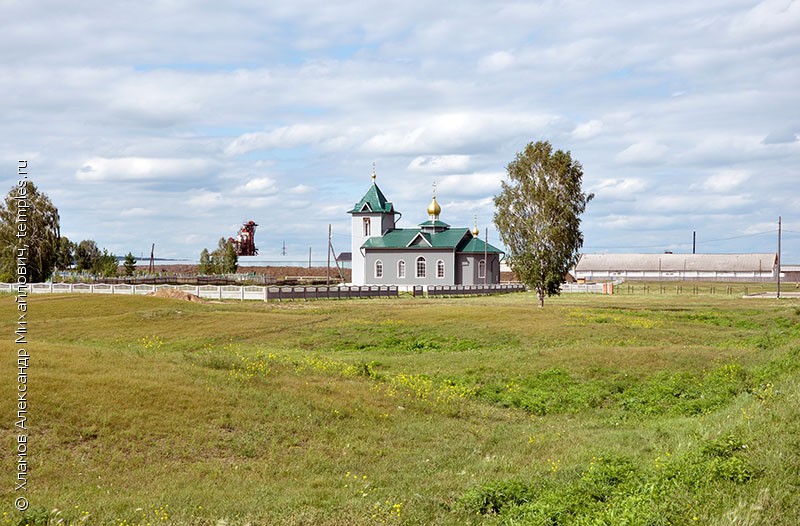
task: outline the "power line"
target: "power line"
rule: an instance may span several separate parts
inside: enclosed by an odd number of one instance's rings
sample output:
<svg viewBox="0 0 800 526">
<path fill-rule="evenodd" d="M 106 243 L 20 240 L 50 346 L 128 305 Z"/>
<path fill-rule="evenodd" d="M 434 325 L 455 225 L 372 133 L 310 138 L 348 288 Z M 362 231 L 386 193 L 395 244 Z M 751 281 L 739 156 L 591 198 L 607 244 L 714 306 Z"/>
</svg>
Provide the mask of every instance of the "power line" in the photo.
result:
<svg viewBox="0 0 800 526">
<path fill-rule="evenodd" d="M 777 230 L 771 230 L 769 231 L 765 231 L 756 233 L 737 236 L 716 239 L 705 241 L 705 243 L 709 243 L 713 242 L 730 240 L 737 239 L 752 237 L 768 234 L 774 234 Z"/>
</svg>

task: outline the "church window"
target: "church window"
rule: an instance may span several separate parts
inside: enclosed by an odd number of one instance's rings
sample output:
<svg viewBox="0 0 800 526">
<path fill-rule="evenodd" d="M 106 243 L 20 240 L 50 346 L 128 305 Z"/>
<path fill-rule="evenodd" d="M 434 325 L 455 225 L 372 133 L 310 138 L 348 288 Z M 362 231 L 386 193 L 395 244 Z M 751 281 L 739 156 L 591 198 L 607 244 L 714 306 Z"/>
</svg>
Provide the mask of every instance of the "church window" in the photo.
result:
<svg viewBox="0 0 800 526">
<path fill-rule="evenodd" d="M 424 257 L 421 256 L 416 259 L 416 278 L 426 278 L 426 261 Z"/>
<path fill-rule="evenodd" d="M 443 260 L 438 260 L 437 263 L 437 278 L 444 278 L 445 276 L 445 264 Z"/>
<path fill-rule="evenodd" d="M 397 273 L 398 278 L 405 278 L 406 276 L 406 265 L 404 260 L 401 260 L 398 262 Z"/>
<path fill-rule="evenodd" d="M 363 221 L 363 227 L 364 237 L 367 237 L 371 236 L 371 229 L 370 218 L 364 218 Z"/>
<path fill-rule="evenodd" d="M 485 260 L 480 260 L 478 264 L 478 277 L 481 278 L 485 278 L 486 274 L 486 264 Z"/>
<path fill-rule="evenodd" d="M 378 278 L 382 278 L 383 276 L 383 264 L 381 260 L 377 260 L 375 263 L 375 277 Z"/>
</svg>

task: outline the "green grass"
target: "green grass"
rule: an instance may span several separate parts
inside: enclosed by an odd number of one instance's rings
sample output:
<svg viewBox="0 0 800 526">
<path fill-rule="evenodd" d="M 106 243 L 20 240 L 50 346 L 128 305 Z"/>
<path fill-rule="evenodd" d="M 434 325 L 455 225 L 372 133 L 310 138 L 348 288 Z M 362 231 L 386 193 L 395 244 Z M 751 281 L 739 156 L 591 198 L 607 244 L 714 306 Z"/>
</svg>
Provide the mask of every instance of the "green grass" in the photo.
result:
<svg viewBox="0 0 800 526">
<path fill-rule="evenodd" d="M 540 525 L 793 524 L 800 513 L 800 307 L 796 300 L 741 299 L 739 295 L 673 294 L 567 295 L 549 300 L 541 310 L 530 293 L 484 298 L 360 300 L 281 303 L 193 303 L 147 297 L 41 295 L 30 300 L 30 509 L 24 516 L 13 511 L 15 456 L 2 456 L 0 490 L 1 524 L 217 524 L 222 518 L 229 524 L 529 524 Z M 2 296 L 8 315 L 0 319 L 3 333 L 0 392 L 0 433 L 6 447 L 14 449 L 15 359 L 13 297 Z"/>
</svg>

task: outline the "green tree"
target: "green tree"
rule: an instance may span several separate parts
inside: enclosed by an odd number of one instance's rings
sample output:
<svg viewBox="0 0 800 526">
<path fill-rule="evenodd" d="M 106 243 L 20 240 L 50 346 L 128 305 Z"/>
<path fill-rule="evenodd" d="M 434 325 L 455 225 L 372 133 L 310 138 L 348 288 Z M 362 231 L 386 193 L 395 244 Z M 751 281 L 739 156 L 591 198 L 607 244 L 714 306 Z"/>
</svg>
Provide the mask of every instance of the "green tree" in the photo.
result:
<svg viewBox="0 0 800 526">
<path fill-rule="evenodd" d="M 24 254 L 27 279 L 27 283 L 42 282 L 49 278 L 54 270 L 59 243 L 60 218 L 57 209 L 46 194 L 40 192 L 32 181 L 26 181 L 11 188 L 0 207 L 0 280 L 17 282 L 18 257 Z"/>
<path fill-rule="evenodd" d="M 103 251 L 94 261 L 91 269 L 93 274 L 106 277 L 114 277 L 117 275 L 119 263 L 117 258 L 113 253 L 109 253 L 105 248 Z"/>
<path fill-rule="evenodd" d="M 93 240 L 82 240 L 77 246 L 75 250 L 75 258 L 78 272 L 91 271 L 95 266 L 96 261 L 100 258 L 101 254 L 96 244 Z"/>
<path fill-rule="evenodd" d="M 494 221 L 508 250 L 507 258 L 510 266 L 523 283 L 537 291 L 540 307 L 544 306 L 544 296 L 558 295 L 566 273 L 577 263 L 583 242 L 583 236 L 580 230 L 580 216 L 594 195 L 584 193 L 581 188 L 583 173 L 581 164 L 571 158 L 570 152 L 554 151 L 550 143 L 546 141 L 540 141 L 526 146 L 507 167 L 508 180 L 501 183 L 502 187 L 500 194 L 494 197 L 495 208 Z"/>
<path fill-rule="evenodd" d="M 137 260 L 130 251 L 125 257 L 124 264 L 123 264 L 126 277 L 127 276 L 131 276 L 135 273 L 136 265 Z"/>
<path fill-rule="evenodd" d="M 76 245 L 63 235 L 60 239 L 55 264 L 55 268 L 62 271 L 71 268 L 75 263 L 75 253 Z"/>
<path fill-rule="evenodd" d="M 224 251 L 222 258 L 222 273 L 229 274 L 237 273 L 238 265 L 238 256 L 233 243 L 229 241 L 225 241 Z"/>
<path fill-rule="evenodd" d="M 198 270 L 199 274 L 222 274 L 235 273 L 238 267 L 238 256 L 232 242 L 224 238 L 220 238 L 217 249 L 209 254 L 208 250 L 204 248 L 200 256 L 200 260 Z"/>
<path fill-rule="evenodd" d="M 208 249 L 204 248 L 201 252 L 200 257 L 198 268 L 198 273 L 202 275 L 206 275 L 215 274 L 213 266 Z"/>
</svg>

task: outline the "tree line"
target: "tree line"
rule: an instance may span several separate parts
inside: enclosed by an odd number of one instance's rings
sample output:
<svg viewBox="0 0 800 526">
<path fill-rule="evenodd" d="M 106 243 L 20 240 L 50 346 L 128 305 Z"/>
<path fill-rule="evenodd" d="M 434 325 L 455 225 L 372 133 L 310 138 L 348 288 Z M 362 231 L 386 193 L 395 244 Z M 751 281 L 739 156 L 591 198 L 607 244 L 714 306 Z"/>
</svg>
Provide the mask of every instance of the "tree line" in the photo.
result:
<svg viewBox="0 0 800 526">
<path fill-rule="evenodd" d="M 106 277 L 113 277 L 119 274 L 120 261 L 116 255 L 104 248 L 100 249 L 94 240 L 86 239 L 76 243 L 60 234 L 60 216 L 56 207 L 45 193 L 39 191 L 33 182 L 27 181 L 24 205 L 21 206 L 16 184 L 0 204 L 0 282 L 12 282 L 17 280 L 18 258 L 17 248 L 23 243 L 28 245 L 25 261 L 28 283 L 43 282 L 50 278 L 54 271 L 72 271 Z M 215 274 L 235 273 L 238 267 L 238 257 L 232 242 L 222 238 L 213 253 L 204 248 L 200 256 L 199 273 L 208 275 Z M 137 260 L 130 251 L 122 263 L 122 273 L 126 276 L 134 276 Z M 18 236 L 18 220 L 23 217 L 26 225 L 24 236 Z"/>
</svg>

